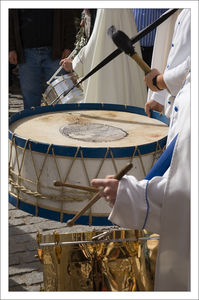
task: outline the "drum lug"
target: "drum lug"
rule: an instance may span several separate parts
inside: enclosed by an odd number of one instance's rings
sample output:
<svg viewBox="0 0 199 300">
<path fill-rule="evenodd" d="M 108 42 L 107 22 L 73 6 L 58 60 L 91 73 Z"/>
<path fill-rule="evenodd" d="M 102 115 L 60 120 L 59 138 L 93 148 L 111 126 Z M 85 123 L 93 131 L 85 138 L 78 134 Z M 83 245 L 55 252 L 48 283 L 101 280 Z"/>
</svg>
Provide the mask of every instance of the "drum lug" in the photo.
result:
<svg viewBox="0 0 199 300">
<path fill-rule="evenodd" d="M 37 251 L 38 254 L 34 256 L 37 258 L 39 258 L 42 263 L 43 263 L 43 250 L 40 248 L 38 248 Z"/>
<path fill-rule="evenodd" d="M 37 249 L 37 254 L 35 256 L 37 259 L 38 257 L 43 264 L 43 250 L 40 248 Z M 40 246 L 41 240 L 42 235 L 38 232 L 37 231 L 36 240 L 38 244 L 38 246 Z"/>
<path fill-rule="evenodd" d="M 47 98 L 45 94 L 44 93 L 42 94 L 43 100 L 43 105 L 48 106 Z"/>
<path fill-rule="evenodd" d="M 141 244 L 142 243 L 138 242 L 138 258 L 142 257 L 141 256 Z"/>
</svg>

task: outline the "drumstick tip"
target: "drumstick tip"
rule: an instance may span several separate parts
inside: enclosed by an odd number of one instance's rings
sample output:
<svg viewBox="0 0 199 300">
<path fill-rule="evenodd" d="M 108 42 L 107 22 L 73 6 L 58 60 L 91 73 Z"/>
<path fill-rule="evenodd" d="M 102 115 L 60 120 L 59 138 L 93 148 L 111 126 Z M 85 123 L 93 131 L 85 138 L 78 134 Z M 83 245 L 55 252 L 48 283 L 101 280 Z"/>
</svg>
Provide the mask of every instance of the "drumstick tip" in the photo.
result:
<svg viewBox="0 0 199 300">
<path fill-rule="evenodd" d="M 68 227 L 72 227 L 74 224 L 73 220 L 71 219 L 67 221 L 66 226 Z"/>
<path fill-rule="evenodd" d="M 57 181 L 53 181 L 54 186 L 61 186 L 61 182 Z"/>
</svg>

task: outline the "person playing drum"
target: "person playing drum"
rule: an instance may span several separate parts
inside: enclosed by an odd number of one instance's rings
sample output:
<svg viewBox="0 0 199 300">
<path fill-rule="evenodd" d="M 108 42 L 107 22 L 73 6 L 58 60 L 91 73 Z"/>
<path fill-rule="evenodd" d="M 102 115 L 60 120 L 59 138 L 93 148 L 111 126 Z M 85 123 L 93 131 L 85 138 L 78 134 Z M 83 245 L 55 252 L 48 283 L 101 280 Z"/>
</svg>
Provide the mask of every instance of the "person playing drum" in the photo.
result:
<svg viewBox="0 0 199 300">
<path fill-rule="evenodd" d="M 166 71 L 162 74 L 154 68 L 145 78 L 146 85 L 152 90 L 161 92 L 168 91 L 173 98 L 173 103 L 167 144 L 178 134 L 170 166 L 163 176 L 156 176 L 149 180 L 146 179 L 139 181 L 133 176 L 124 176 L 120 182 L 109 176 L 105 179 L 93 179 L 91 183 L 95 187 L 104 187 L 102 194 L 109 203 L 112 209 L 108 219 L 112 222 L 123 227 L 134 229 L 143 229 L 160 234 L 160 242 L 157 260 L 155 280 L 155 291 L 190 291 L 190 276 L 189 272 L 190 268 L 190 9 L 184 9 L 179 15 L 176 21 L 171 49 L 168 58 Z M 147 112 L 156 102 L 148 102 L 145 108 Z"/>
</svg>

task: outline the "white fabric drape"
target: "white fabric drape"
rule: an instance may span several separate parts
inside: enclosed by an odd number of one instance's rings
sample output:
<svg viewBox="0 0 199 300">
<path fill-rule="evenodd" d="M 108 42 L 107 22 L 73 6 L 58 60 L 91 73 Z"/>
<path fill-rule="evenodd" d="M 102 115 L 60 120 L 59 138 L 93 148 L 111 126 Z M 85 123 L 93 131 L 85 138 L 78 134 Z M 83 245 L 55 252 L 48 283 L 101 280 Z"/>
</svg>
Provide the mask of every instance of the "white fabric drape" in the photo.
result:
<svg viewBox="0 0 199 300">
<path fill-rule="evenodd" d="M 147 90 L 144 81 L 144 73 L 140 68 L 130 57 L 123 53 L 117 57 L 89 78 L 83 82 L 83 87 L 85 98 L 85 102 L 102 102 L 107 103 L 132 105 L 140 107 L 144 107 L 147 95 Z M 130 38 L 137 34 L 136 26 L 134 20 L 132 9 L 98 9 L 94 28 L 92 34 L 88 43 L 73 60 L 73 70 L 81 77 L 85 76 L 90 71 L 99 63 L 110 54 L 117 49 L 111 38 L 107 35 L 107 31 L 110 26 L 114 25 L 117 30 L 123 30 Z M 137 53 L 141 55 L 140 47 L 139 43 L 136 43 L 135 48 Z"/>
</svg>

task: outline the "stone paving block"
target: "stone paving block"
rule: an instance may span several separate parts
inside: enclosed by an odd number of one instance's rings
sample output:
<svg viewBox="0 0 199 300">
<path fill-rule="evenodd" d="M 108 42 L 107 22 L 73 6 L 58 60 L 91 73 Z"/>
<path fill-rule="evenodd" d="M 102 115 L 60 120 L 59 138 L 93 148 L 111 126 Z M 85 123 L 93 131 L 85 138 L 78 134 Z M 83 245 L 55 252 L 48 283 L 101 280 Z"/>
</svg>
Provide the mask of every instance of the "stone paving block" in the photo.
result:
<svg viewBox="0 0 199 300">
<path fill-rule="evenodd" d="M 16 218 L 20 218 L 30 216 L 30 214 L 24 211 L 17 208 L 15 210 L 11 210 L 9 213 L 9 214 L 11 217 L 12 219 L 12 217 Z"/>
<path fill-rule="evenodd" d="M 24 275 L 17 275 L 13 277 L 10 277 L 9 280 L 9 286 L 11 287 L 19 285 L 26 285 L 26 281 L 25 281 L 26 279 Z"/>
<path fill-rule="evenodd" d="M 31 292 L 37 292 L 40 291 L 38 292 L 42 291 L 40 289 L 42 286 L 42 284 L 36 285 L 37 284 L 30 286 L 28 290 Z M 41 297 L 42 299 L 42 296 Z"/>
<path fill-rule="evenodd" d="M 46 219 L 43 218 L 30 215 L 31 216 L 26 217 L 24 220 L 26 224 L 35 224 L 39 223 L 46 222 Z"/>
<path fill-rule="evenodd" d="M 9 266 L 16 265 L 18 265 L 20 262 L 20 258 L 18 254 L 12 254 L 9 258 Z"/>
<path fill-rule="evenodd" d="M 16 210 L 16 207 L 14 206 L 10 203 L 8 203 L 8 208 L 10 213 L 11 210 Z"/>
<path fill-rule="evenodd" d="M 22 264 L 18 265 L 10 266 L 9 270 L 9 274 L 10 276 L 17 275 L 21 275 L 25 273 L 29 273 L 35 271 L 40 271 L 41 273 L 42 269 L 42 265 L 41 262 L 33 262 L 35 263 Z"/>
<path fill-rule="evenodd" d="M 41 283 L 43 283 L 43 273 L 41 272 L 36 272 L 34 271 L 29 274 L 25 275 L 26 277 L 26 279 L 27 285 L 31 285 Z"/>
<path fill-rule="evenodd" d="M 26 245 L 24 243 L 20 243 L 20 244 L 15 243 L 15 241 L 10 241 L 9 244 L 9 251 L 10 255 L 12 254 L 26 251 Z"/>
<path fill-rule="evenodd" d="M 15 226 L 24 225 L 25 224 L 24 219 L 10 219 L 9 222 L 10 227 L 11 226 Z"/>
<path fill-rule="evenodd" d="M 18 226 L 10 226 L 9 229 L 9 236 L 12 237 L 10 236 L 15 236 L 22 233 L 20 231 L 17 227 Z"/>
<path fill-rule="evenodd" d="M 13 236 L 15 237 L 11 236 L 10 235 L 10 239 L 13 239 L 14 237 L 14 241 L 17 243 L 22 243 L 29 242 L 33 239 L 31 235 L 26 233 L 21 233 L 20 231 L 20 234 Z M 34 235 L 35 236 L 35 232 Z M 35 239 L 35 237 L 33 238 Z"/>
<path fill-rule="evenodd" d="M 64 223 L 52 221 L 45 221 L 47 222 L 40 223 L 39 226 L 40 231 L 43 231 L 53 229 L 61 228 L 66 227 L 66 224 Z"/>
<path fill-rule="evenodd" d="M 37 245 L 36 239 L 35 241 L 31 241 L 25 244 L 25 246 L 26 250 L 31 251 L 36 250 L 38 247 L 38 243 Z"/>
<path fill-rule="evenodd" d="M 12 286 L 9 281 L 9 292 L 25 292 L 29 291 L 29 287 L 24 285 L 16 285 Z"/>
<path fill-rule="evenodd" d="M 36 226 L 32 225 L 20 225 L 22 226 L 17 226 L 17 229 L 20 231 L 24 233 L 33 233 L 38 231 L 38 228 Z"/>
<path fill-rule="evenodd" d="M 22 264 L 27 263 L 33 262 L 37 262 L 39 261 L 38 257 L 35 257 L 36 254 L 37 256 L 37 252 L 36 250 L 34 251 L 28 251 L 23 253 L 19 253 L 20 261 Z"/>
</svg>

